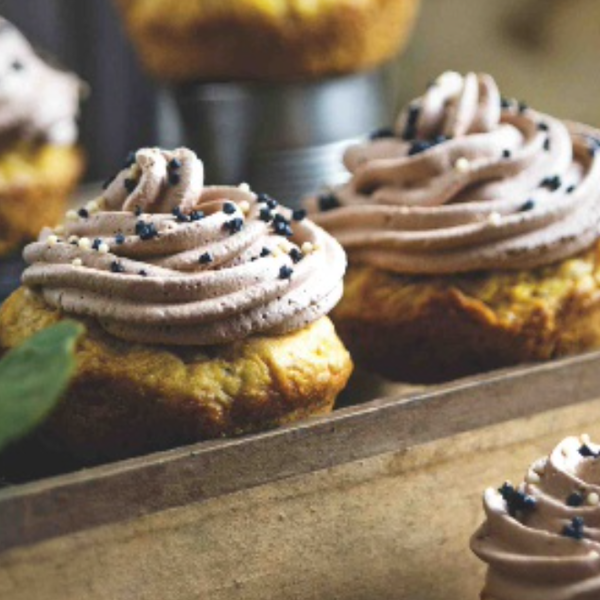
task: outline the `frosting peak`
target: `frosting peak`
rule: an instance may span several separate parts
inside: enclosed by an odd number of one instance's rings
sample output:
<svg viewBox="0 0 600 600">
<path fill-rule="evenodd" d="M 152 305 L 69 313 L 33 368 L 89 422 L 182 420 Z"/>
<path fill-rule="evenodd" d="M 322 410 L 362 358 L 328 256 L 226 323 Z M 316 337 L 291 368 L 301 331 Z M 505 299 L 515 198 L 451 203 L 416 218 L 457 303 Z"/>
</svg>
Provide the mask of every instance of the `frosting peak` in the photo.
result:
<svg viewBox="0 0 600 600">
<path fill-rule="evenodd" d="M 600 447 L 590 443 L 585 435 L 582 439 L 568 438 L 559 444 L 547 459 L 540 459 L 531 466 L 523 483 L 516 488 L 507 483 L 498 490 L 488 489 L 484 496 L 485 522 L 472 538 L 471 547 L 477 556 L 488 564 L 488 573 L 482 597 L 497 600 L 596 600 L 600 594 Z"/>
<path fill-rule="evenodd" d="M 77 129 L 76 120 L 79 110 L 79 102 L 83 87 L 78 78 L 74 75 L 51 67 L 38 56 L 26 39 L 12 24 L 0 17 L 0 144 L 21 140 L 67 145 L 73 144 L 77 138 Z"/>
<path fill-rule="evenodd" d="M 530 109 L 524 104 L 502 99 L 495 81 L 488 75 L 470 73 L 464 76 L 451 72 L 442 75 L 401 113 L 394 130 L 377 132 L 369 141 L 349 148 L 343 160 L 351 175 L 350 182 L 307 202 L 315 221 L 332 233 L 346 249 L 352 261 L 399 273 L 434 274 L 496 269 L 522 269 L 545 265 L 573 255 L 591 246 L 600 236 L 600 161 L 598 153 L 600 132 L 579 125 L 569 124 Z"/>
<path fill-rule="evenodd" d="M 254 195 L 247 187 L 203 186 L 203 165 L 192 151 L 183 148 L 170 152 L 155 148 L 140 150 L 128 157 L 125 167 L 107 183 L 104 195 L 80 210 L 68 212 L 65 226 L 42 234 L 39 241 L 26 247 L 24 255 L 30 266 L 23 273 L 23 282 L 39 291 L 47 303 L 69 314 L 93 318 L 114 336 L 133 342 L 182 346 L 224 344 L 258 333 L 279 334 L 302 328 L 326 314 L 340 299 L 346 263 L 344 252 L 335 240 L 307 219 L 302 211 L 290 211 L 265 194 Z"/>
</svg>

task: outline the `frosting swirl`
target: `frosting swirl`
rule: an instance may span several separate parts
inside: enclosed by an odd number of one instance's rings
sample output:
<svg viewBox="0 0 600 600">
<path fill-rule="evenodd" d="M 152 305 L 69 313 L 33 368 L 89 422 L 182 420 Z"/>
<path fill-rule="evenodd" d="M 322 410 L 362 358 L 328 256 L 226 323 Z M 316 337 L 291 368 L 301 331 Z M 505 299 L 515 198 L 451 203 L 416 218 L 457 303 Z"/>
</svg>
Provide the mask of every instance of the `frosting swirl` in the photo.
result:
<svg viewBox="0 0 600 600">
<path fill-rule="evenodd" d="M 471 547 L 477 556 L 488 564 L 488 573 L 482 597 L 497 600 L 593 600 L 600 596 L 600 446 L 592 445 L 585 435 L 582 439 L 568 438 L 559 444 L 547 459 L 541 459 L 532 465 L 523 484 L 517 490 L 506 484 L 499 490 L 488 489 L 484 496 L 485 522 L 472 538 Z"/>
<path fill-rule="evenodd" d="M 370 141 L 349 148 L 343 160 L 352 177 L 346 184 L 307 202 L 313 219 L 336 237 L 347 250 L 351 262 L 368 264 L 393 272 L 413 274 L 439 274 L 494 269 L 521 269 L 544 265 L 569 257 L 591 246 L 600 236 L 600 159 L 597 151 L 600 132 L 564 122 L 532 110 L 523 104 L 502 99 L 494 80 L 487 75 L 447 73 L 433 82 L 423 96 L 413 101 L 400 115 L 394 131 L 377 132 Z"/>
<path fill-rule="evenodd" d="M 37 142 L 46 142 L 61 145 L 71 145 L 77 140 L 77 126 L 76 121 L 79 110 L 79 102 L 83 87 L 79 79 L 73 74 L 55 69 L 42 60 L 36 53 L 26 39 L 11 23 L 0 17 L 0 144 L 6 144 L 18 140 Z"/>
<path fill-rule="evenodd" d="M 194 153 L 184 148 L 170 152 L 158 149 L 142 149 L 129 158 L 125 168 L 107 185 L 103 196 L 77 212 L 68 213 L 64 230 L 43 232 L 39 241 L 26 247 L 24 256 L 29 265 L 23 275 L 23 282 L 39 291 L 47 303 L 69 314 L 96 318 L 108 333 L 131 342 L 172 345 L 209 345 L 227 343 L 258 333 L 279 334 L 302 328 L 326 314 L 340 299 L 346 263 L 344 251 L 334 239 L 307 219 L 303 211 L 290 212 L 265 194 L 256 195 L 244 187 L 203 187 L 203 166 Z"/>
</svg>

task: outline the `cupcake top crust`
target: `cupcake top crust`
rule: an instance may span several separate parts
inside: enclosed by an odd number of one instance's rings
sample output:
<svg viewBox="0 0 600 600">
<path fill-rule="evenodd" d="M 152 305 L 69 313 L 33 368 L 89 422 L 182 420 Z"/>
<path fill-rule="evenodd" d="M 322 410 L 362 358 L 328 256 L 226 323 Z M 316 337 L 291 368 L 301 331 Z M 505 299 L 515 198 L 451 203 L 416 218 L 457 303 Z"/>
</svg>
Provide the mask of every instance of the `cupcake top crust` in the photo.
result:
<svg viewBox="0 0 600 600">
<path fill-rule="evenodd" d="M 46 143 L 61 145 L 72 145 L 77 139 L 77 120 L 80 99 L 83 89 L 81 81 L 73 74 L 54 68 L 41 59 L 23 35 L 8 21 L 0 17 L 0 147 L 19 141 Z"/>
<path fill-rule="evenodd" d="M 537 461 L 531 466 L 523 483 L 517 489 L 507 482 L 497 490 L 488 489 L 484 496 L 485 522 L 471 540 L 471 549 L 489 566 L 485 588 L 481 597 L 500 600 L 593 600 L 600 597 L 600 446 L 591 443 L 587 436 L 568 438 L 561 442 L 548 457 Z"/>
<path fill-rule="evenodd" d="M 307 202 L 313 219 L 333 234 L 347 250 L 350 262 L 368 264 L 388 271 L 410 274 L 442 274 L 494 269 L 521 269 L 547 265 L 571 256 L 591 246 L 599 238 L 600 206 L 600 132 L 584 126 L 565 122 L 533 110 L 523 103 L 502 98 L 493 77 L 483 74 L 446 72 L 429 85 L 424 95 L 411 102 L 402 112 L 394 128 L 375 132 L 367 142 L 349 148 L 343 160 L 351 176 L 347 183 Z"/>
<path fill-rule="evenodd" d="M 302 328 L 326 314 L 341 298 L 346 259 L 340 244 L 306 218 L 304 211 L 290 211 L 266 194 L 255 194 L 245 185 L 204 187 L 203 164 L 192 151 L 182 148 L 172 151 L 146 148 L 131 154 L 122 170 L 105 184 L 104 194 L 78 211 L 69 211 L 64 225 L 53 231 L 44 231 L 37 242 L 25 248 L 24 257 L 30 266 L 23 273 L 23 283 L 37 290 L 48 304 L 68 314 L 95 318 L 111 335 L 132 342 L 171 345 L 208 345 L 228 343 L 257 333 L 280 334 Z"/>
</svg>

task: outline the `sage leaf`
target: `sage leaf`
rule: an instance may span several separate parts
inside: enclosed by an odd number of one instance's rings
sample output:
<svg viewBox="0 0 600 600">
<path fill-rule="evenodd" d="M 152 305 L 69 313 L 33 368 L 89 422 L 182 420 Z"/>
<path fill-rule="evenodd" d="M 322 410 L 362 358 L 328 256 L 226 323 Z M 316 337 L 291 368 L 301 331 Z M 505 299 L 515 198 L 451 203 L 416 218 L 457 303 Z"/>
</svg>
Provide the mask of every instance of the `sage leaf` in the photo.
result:
<svg viewBox="0 0 600 600">
<path fill-rule="evenodd" d="M 77 341 L 84 331 L 83 326 L 72 321 L 63 321 L 37 333 L 20 346 L 9 351 L 0 362 L 0 451 L 9 444 L 26 435 L 43 422 L 53 409 L 66 389 L 75 371 L 76 363 L 74 352 Z"/>
</svg>

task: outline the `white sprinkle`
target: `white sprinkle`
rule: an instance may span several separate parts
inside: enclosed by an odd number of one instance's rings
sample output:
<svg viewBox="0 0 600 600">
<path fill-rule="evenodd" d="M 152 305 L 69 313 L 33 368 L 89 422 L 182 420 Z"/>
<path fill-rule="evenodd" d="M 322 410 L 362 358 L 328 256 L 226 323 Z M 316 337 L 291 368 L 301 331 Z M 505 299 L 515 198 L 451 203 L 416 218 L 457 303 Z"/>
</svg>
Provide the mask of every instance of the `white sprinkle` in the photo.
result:
<svg viewBox="0 0 600 600">
<path fill-rule="evenodd" d="M 489 214 L 488 219 L 487 219 L 490 224 L 495 227 L 500 226 L 502 223 L 502 215 L 497 212 L 493 212 Z"/>
<path fill-rule="evenodd" d="M 531 468 L 537 473 L 541 475 L 542 474 L 544 473 L 546 466 L 547 462 L 545 458 L 542 458 L 533 463 L 533 464 Z"/>
<path fill-rule="evenodd" d="M 588 447 L 591 443 L 591 439 L 589 435 L 584 433 L 580 435 L 580 441 L 581 445 L 588 445 Z"/>
<path fill-rule="evenodd" d="M 57 235 L 61 235 L 64 234 L 65 229 L 63 225 L 59 225 L 55 227 L 54 230 Z"/>
<path fill-rule="evenodd" d="M 91 248 L 92 244 L 89 238 L 85 237 L 83 237 L 79 239 L 78 244 L 79 248 L 86 250 L 92 249 Z"/>
<path fill-rule="evenodd" d="M 55 235 L 49 235 L 46 241 L 47 241 L 48 245 L 53 246 L 57 244 L 58 242 L 58 237 Z"/>
<path fill-rule="evenodd" d="M 250 209 L 250 205 L 248 201 L 244 200 L 240 202 L 239 203 L 238 205 L 240 209 L 244 214 L 248 214 L 248 213 Z"/>
<path fill-rule="evenodd" d="M 541 479 L 539 475 L 539 474 L 532 470 L 528 473 L 526 480 L 528 484 L 536 484 L 540 483 Z"/>
<path fill-rule="evenodd" d="M 307 254 L 311 253 L 314 249 L 313 245 L 312 243 L 307 241 L 302 244 L 301 249 L 301 250 L 303 254 Z"/>
<path fill-rule="evenodd" d="M 592 492 L 587 495 L 586 499 L 586 503 L 591 506 L 598 506 L 600 503 L 600 497 L 597 492 Z"/>
<path fill-rule="evenodd" d="M 75 243 L 79 241 L 79 237 L 75 235 L 72 235 L 68 237 L 68 242 L 72 244 L 73 243 Z"/>
<path fill-rule="evenodd" d="M 91 200 L 93 201 L 89 201 L 86 205 L 86 211 L 87 209 L 89 213 L 94 213 L 99 211 L 99 206 L 97 201 L 95 200 Z"/>
<path fill-rule="evenodd" d="M 282 254 L 281 250 L 279 248 L 275 248 L 271 250 L 271 255 L 273 258 L 277 258 L 281 256 Z"/>
<path fill-rule="evenodd" d="M 76 258 L 72 260 L 72 265 L 75 267 L 80 267 L 84 264 L 83 263 L 81 258 Z"/>
<path fill-rule="evenodd" d="M 468 173 L 471 169 L 471 165 L 470 161 L 466 158 L 462 157 L 458 159 L 457 160 L 454 165 L 454 169 L 458 172 L 463 174 Z"/>
<path fill-rule="evenodd" d="M 104 242 L 102 242 L 98 247 L 98 252 L 100 252 L 102 254 L 107 254 L 110 250 L 109 245 Z"/>
<path fill-rule="evenodd" d="M 74 210 L 68 210 L 66 214 L 66 219 L 70 221 L 74 221 L 78 219 L 78 215 L 76 211 Z"/>
<path fill-rule="evenodd" d="M 245 183 L 241 183 L 238 187 L 241 191 L 248 192 L 252 191 L 249 185 L 249 184 L 244 182 Z"/>
</svg>

